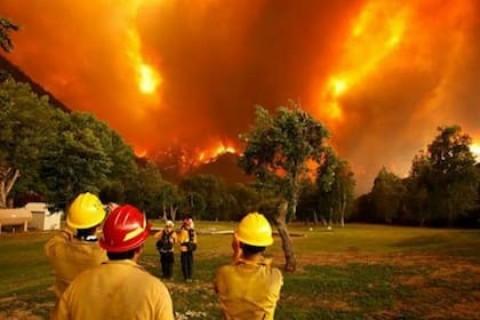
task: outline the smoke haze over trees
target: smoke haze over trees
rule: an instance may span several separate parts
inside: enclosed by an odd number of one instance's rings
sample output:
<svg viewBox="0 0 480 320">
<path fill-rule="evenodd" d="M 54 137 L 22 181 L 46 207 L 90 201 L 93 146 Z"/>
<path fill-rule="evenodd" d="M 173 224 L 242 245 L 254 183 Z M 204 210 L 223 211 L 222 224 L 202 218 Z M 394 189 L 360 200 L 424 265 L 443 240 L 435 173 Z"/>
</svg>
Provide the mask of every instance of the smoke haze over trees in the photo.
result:
<svg viewBox="0 0 480 320">
<path fill-rule="evenodd" d="M 406 177 L 412 156 L 427 143 L 432 131 L 445 123 L 458 123 L 476 139 L 480 138 L 478 84 L 480 80 L 480 23 L 478 17 L 480 4 L 477 0 L 454 1 L 429 0 L 420 2 L 395 0 L 311 1 L 302 2 L 286 0 L 234 1 L 108 1 L 98 2 L 51 0 L 47 7 L 41 0 L 29 0 L 27 10 L 16 0 L 2 0 L 0 11 L 21 26 L 22 31 L 14 35 L 16 49 L 8 58 L 72 109 L 92 112 L 100 119 L 105 121 L 139 152 L 163 150 L 175 143 L 186 145 L 198 154 L 222 141 L 235 141 L 253 120 L 253 105 L 278 106 L 293 98 L 309 108 L 309 112 L 327 125 L 332 133 L 332 144 L 341 156 L 348 159 L 356 175 L 359 192 L 371 189 L 374 176 L 383 167 Z M 152 95 L 139 91 L 139 70 L 158 73 L 158 88 Z"/>
</svg>

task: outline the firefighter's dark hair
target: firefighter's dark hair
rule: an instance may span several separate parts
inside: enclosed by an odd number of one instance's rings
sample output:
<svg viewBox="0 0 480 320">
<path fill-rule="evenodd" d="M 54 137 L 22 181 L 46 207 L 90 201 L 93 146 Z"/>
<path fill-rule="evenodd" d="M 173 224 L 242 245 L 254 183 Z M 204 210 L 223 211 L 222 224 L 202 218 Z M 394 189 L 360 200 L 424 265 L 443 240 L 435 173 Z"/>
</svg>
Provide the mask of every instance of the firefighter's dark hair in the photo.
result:
<svg viewBox="0 0 480 320">
<path fill-rule="evenodd" d="M 243 252 L 243 256 L 247 258 L 249 257 L 265 251 L 265 247 L 254 246 L 243 243 L 241 243 L 242 250 Z"/>
<path fill-rule="evenodd" d="M 109 260 L 118 260 L 133 259 L 134 256 L 136 252 L 138 252 L 143 246 L 142 244 L 142 246 L 135 248 L 125 252 L 107 252 L 107 257 L 108 255 Z"/>
</svg>

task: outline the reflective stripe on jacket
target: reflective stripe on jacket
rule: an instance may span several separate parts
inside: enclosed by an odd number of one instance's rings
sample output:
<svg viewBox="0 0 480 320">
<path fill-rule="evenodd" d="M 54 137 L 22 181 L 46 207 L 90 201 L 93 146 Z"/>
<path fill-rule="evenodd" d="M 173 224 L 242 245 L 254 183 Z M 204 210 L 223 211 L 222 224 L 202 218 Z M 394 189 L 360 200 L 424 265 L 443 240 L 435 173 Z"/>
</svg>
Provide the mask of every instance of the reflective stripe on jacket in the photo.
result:
<svg viewBox="0 0 480 320">
<path fill-rule="evenodd" d="M 215 281 L 215 287 L 224 316 L 226 320 L 242 319 L 255 320 L 265 319 L 268 320 L 273 320 L 276 304 L 279 298 L 281 288 L 283 284 L 283 277 L 280 270 L 271 266 L 271 262 L 262 257 L 254 261 L 240 260 L 234 264 L 221 267 L 217 273 Z"/>
<path fill-rule="evenodd" d="M 62 231 L 55 234 L 45 245 L 45 252 L 49 260 L 55 275 L 55 292 L 59 298 L 62 294 L 78 274 L 85 270 L 99 265 L 103 262 L 107 260 L 106 252 L 100 247 L 97 241 L 83 241 L 76 238 L 68 231 Z"/>
<path fill-rule="evenodd" d="M 133 261 L 128 260 L 109 261 L 95 268 L 90 269 L 81 274 L 74 280 L 61 298 L 56 316 L 57 319 L 98 320 L 102 319 L 132 320 L 137 319 L 174 320 L 171 296 L 164 284 L 158 279 L 150 274 Z"/>
</svg>

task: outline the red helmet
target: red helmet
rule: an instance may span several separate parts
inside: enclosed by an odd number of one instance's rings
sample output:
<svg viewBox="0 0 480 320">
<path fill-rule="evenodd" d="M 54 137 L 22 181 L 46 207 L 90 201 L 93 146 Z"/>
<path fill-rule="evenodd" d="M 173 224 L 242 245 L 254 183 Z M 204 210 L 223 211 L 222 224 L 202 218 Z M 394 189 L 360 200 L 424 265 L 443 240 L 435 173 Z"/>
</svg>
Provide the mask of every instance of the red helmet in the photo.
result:
<svg viewBox="0 0 480 320">
<path fill-rule="evenodd" d="M 123 205 L 115 208 L 106 218 L 103 228 L 103 236 L 100 240 L 100 246 L 109 252 L 125 252 L 136 248 L 143 244 L 150 235 L 150 225 L 147 224 L 145 215 L 141 213 L 138 209 L 130 205 Z"/>
<path fill-rule="evenodd" d="M 183 221 L 183 226 L 185 227 L 189 227 L 193 228 L 193 221 L 192 219 L 187 217 L 187 219 L 186 217 Z"/>
</svg>

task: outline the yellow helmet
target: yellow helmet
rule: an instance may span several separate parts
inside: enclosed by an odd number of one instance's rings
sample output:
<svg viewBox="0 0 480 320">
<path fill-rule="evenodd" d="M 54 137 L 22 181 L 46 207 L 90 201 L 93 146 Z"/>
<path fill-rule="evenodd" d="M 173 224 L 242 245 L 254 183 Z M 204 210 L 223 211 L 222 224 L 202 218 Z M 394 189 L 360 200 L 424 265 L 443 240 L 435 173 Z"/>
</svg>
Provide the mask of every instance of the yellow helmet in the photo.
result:
<svg viewBox="0 0 480 320">
<path fill-rule="evenodd" d="M 267 220 L 263 214 L 259 214 L 258 212 L 254 212 L 246 215 L 241 221 L 236 232 L 236 235 L 239 241 L 248 245 L 256 246 L 261 247 L 269 246 L 273 244 L 272 230 L 270 224 Z"/>
<path fill-rule="evenodd" d="M 93 227 L 101 223 L 105 217 L 106 214 L 103 206 L 101 202 L 97 196 L 87 192 L 78 195 L 72 203 L 69 208 L 67 217 L 66 221 L 67 225 L 71 228 L 78 229 L 85 229 Z"/>
</svg>

